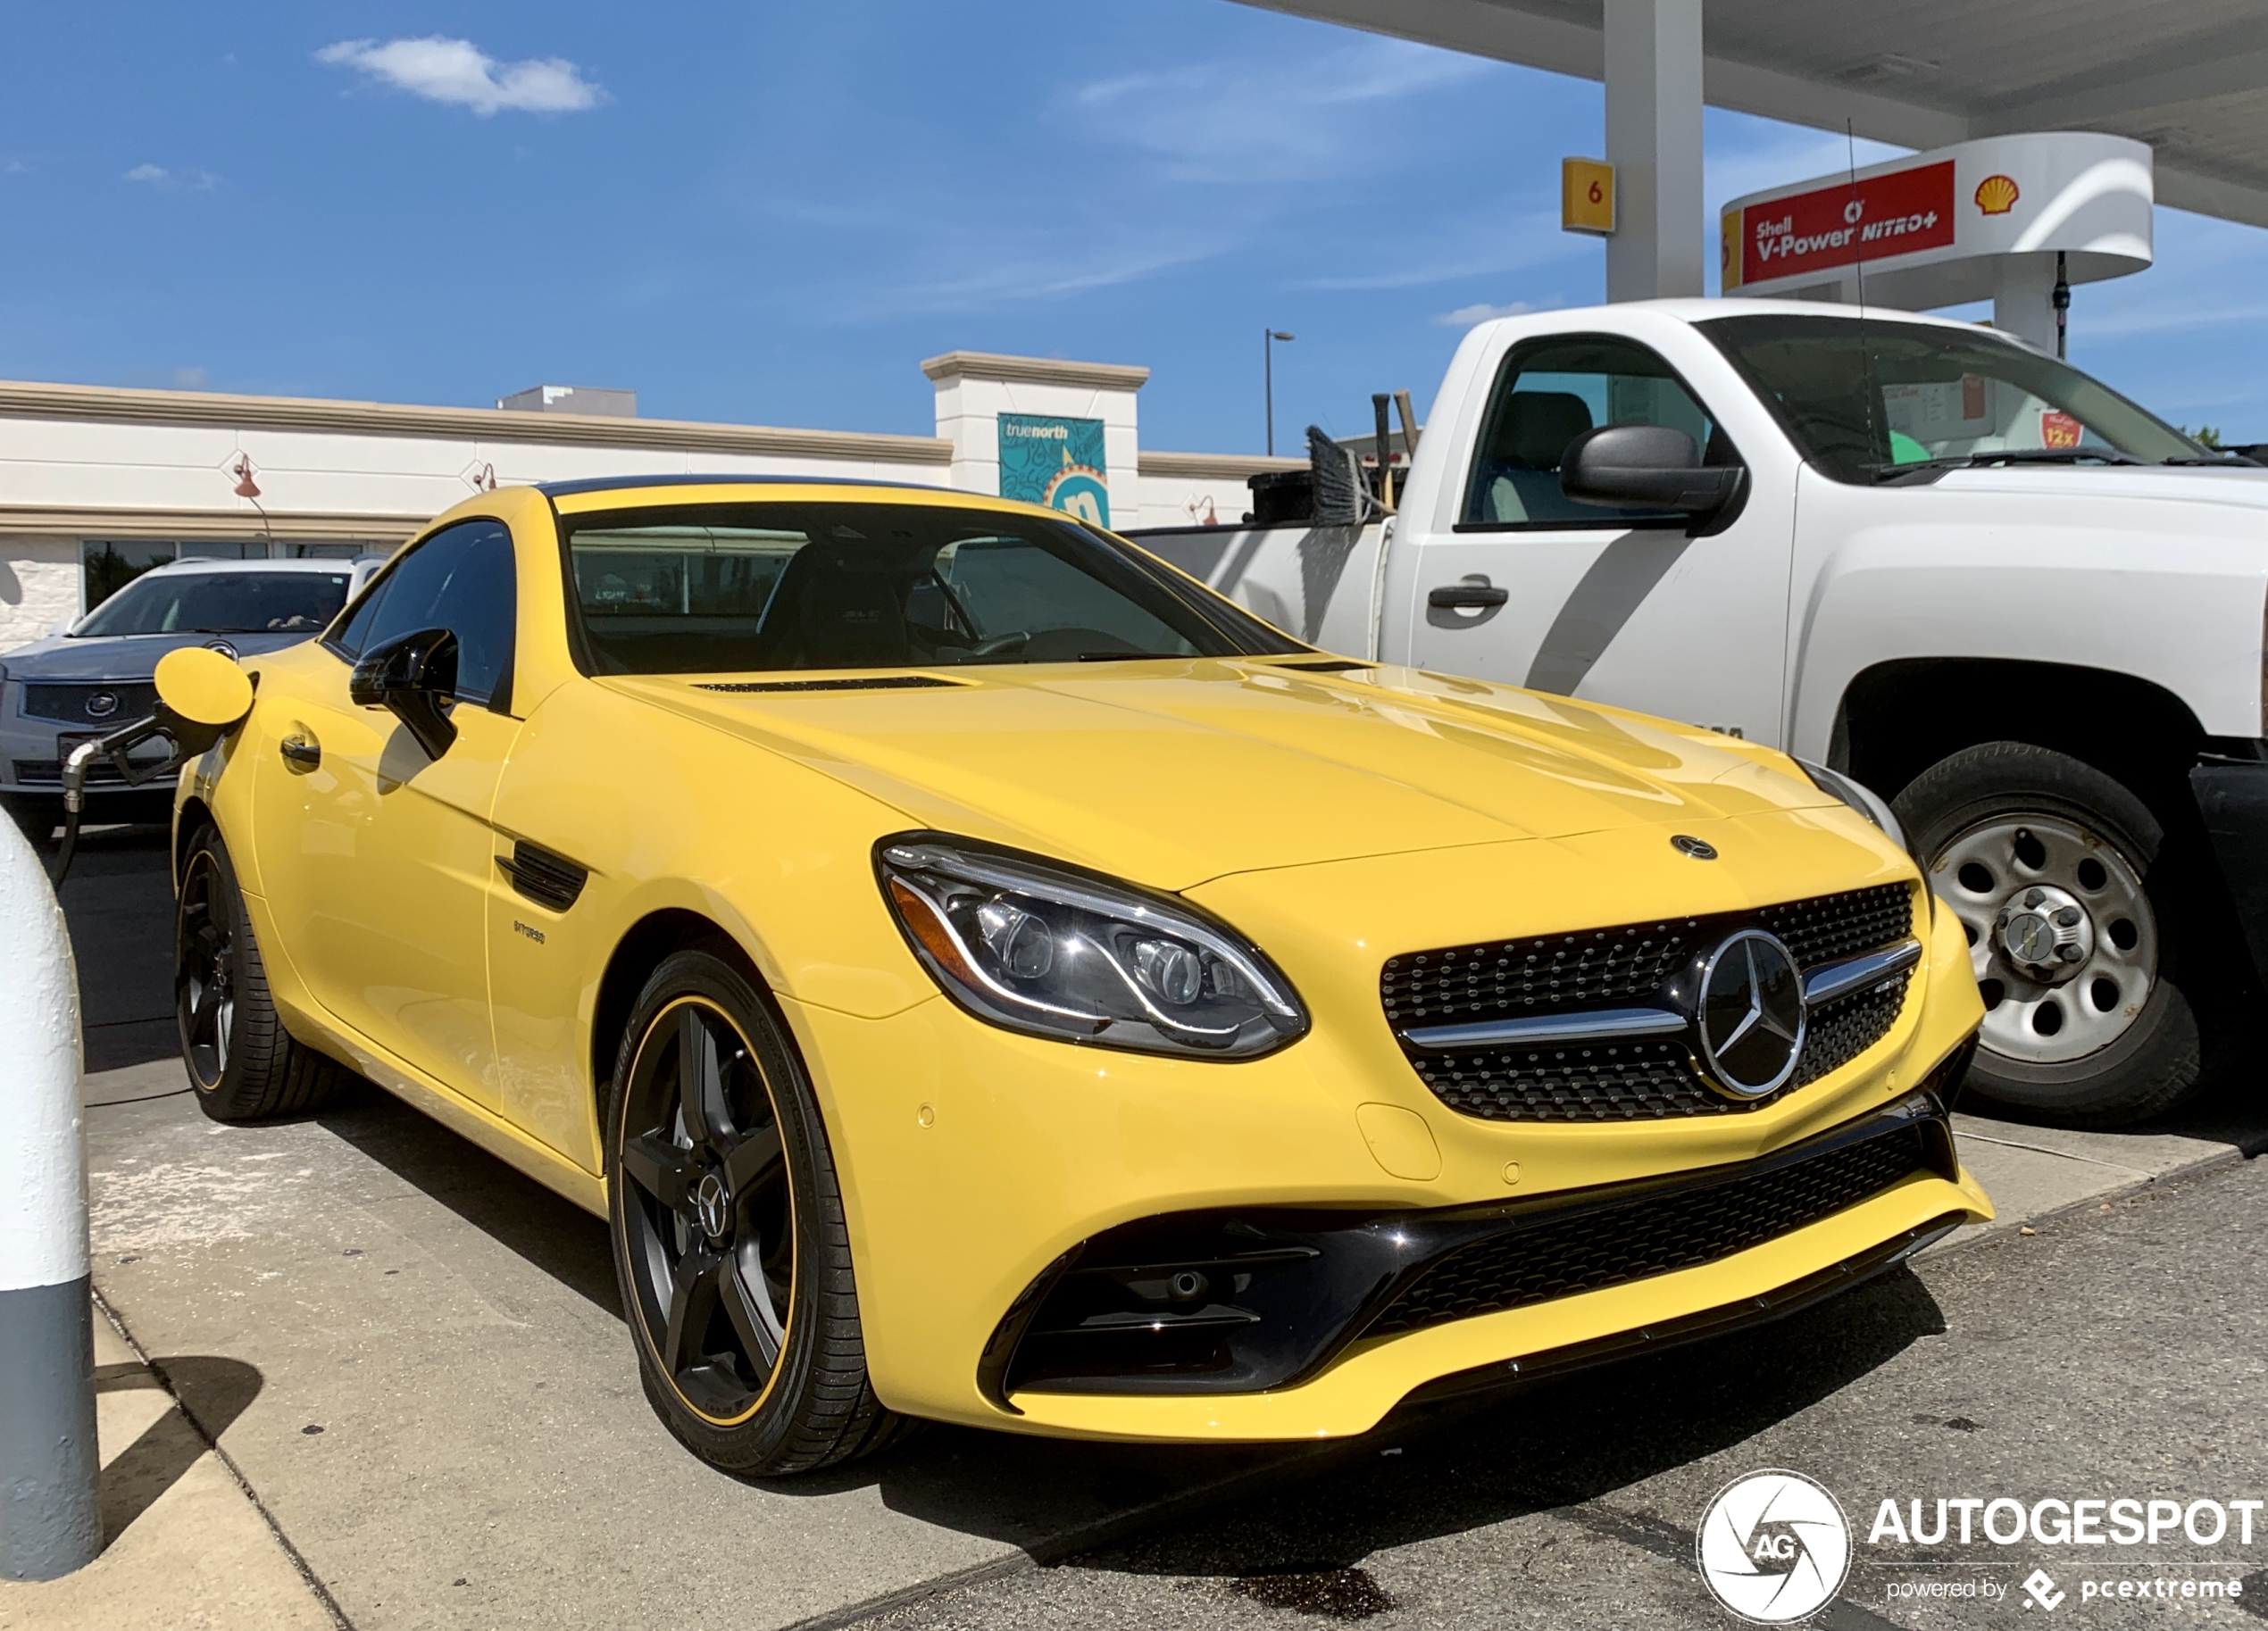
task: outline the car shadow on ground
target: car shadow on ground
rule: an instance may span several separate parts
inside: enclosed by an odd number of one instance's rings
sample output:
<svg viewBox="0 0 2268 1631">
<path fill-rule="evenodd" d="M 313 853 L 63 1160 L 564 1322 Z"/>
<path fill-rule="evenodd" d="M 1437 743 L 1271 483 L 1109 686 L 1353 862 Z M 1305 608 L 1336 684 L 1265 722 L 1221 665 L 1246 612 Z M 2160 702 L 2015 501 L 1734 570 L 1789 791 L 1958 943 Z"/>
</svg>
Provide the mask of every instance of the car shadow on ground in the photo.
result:
<svg viewBox="0 0 2268 1631">
<path fill-rule="evenodd" d="M 372 1084 L 357 1080 L 342 1097 L 311 1119 L 606 1313 L 621 1319 L 621 1306 L 605 1222 Z"/>
<path fill-rule="evenodd" d="M 1403 1410 L 1333 1463 L 1260 1498 L 1078 1557 L 1081 1568 L 1173 1577 L 1304 1576 L 1328 1582 L 1380 1551 L 1480 1528 L 1531 1513 L 1575 1508 L 1747 1441 L 1855 1383 L 1919 1340 L 1945 1332 L 1940 1309 L 1921 1281 L 1903 1269 L 1775 1324 L 1577 1375 L 1482 1402 Z M 1638 1511 L 1608 1511 L 1588 1524 L 1652 1551 L 1689 1552 L 1690 1532 L 1653 1534 L 1663 1527 Z"/>
</svg>

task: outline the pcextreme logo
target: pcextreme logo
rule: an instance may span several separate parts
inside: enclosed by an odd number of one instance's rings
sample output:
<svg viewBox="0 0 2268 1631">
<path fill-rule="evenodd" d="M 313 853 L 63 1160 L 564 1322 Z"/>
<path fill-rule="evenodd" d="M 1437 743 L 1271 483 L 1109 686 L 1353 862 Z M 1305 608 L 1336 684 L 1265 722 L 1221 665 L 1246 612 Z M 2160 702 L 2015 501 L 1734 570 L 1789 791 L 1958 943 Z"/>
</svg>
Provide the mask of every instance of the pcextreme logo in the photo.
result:
<svg viewBox="0 0 2268 1631">
<path fill-rule="evenodd" d="M 1822 1485 L 1799 1473 L 1767 1469 L 1735 1479 L 1718 1491 L 1705 1510 L 1697 1536 L 1697 1556 L 1701 1577 L 1712 1594 L 1731 1613 L 1754 1624 L 1776 1625 L 1797 1621 L 1816 1612 L 1838 1594 L 1848 1572 L 1851 1552 L 1850 1527 L 1838 1502 Z"/>
</svg>

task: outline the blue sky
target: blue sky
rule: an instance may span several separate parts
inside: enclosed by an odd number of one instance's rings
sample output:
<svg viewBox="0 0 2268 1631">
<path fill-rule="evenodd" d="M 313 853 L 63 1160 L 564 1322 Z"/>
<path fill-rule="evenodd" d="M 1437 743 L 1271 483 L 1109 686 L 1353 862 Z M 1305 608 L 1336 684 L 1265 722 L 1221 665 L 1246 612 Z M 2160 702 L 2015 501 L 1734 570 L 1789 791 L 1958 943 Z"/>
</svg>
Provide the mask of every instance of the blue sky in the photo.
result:
<svg viewBox="0 0 2268 1631">
<path fill-rule="evenodd" d="M 928 432 L 932 406 L 917 360 L 955 347 L 1147 363 L 1142 438 L 1148 446 L 1256 452 L 1262 441 L 1259 341 L 1264 325 L 1298 333 L 1277 355 L 1279 443 L 1312 419 L 1344 434 L 1367 429 L 1372 390 L 1411 387 L 1422 407 L 1463 326 L 1491 311 L 1590 304 L 1604 287 L 1599 245 L 1556 229 L 1557 158 L 1602 147 L 1598 86 L 1350 33 L 1216 0 L 839 0 L 829 6 L 546 6 L 463 0 L 306 4 L 14 6 L 0 71 L 0 377 L 476 404 L 538 382 L 632 387 L 646 416 Z M 2074 295 L 2072 359 L 2172 419 L 2268 440 L 2268 233 L 2161 210 L 2156 268 Z M 1840 137 L 1713 111 L 1707 129 L 1710 203 L 1841 165 Z"/>
</svg>

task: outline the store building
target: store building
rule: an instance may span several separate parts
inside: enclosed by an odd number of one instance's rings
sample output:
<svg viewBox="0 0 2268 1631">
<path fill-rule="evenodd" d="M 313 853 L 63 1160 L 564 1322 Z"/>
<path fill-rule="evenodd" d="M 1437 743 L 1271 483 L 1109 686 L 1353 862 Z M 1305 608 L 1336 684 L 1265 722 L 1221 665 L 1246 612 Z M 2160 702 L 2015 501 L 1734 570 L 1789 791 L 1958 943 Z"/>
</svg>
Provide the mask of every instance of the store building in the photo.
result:
<svg viewBox="0 0 2268 1631">
<path fill-rule="evenodd" d="M 688 472 L 883 479 L 1030 497 L 1119 528 L 1240 520 L 1250 475 L 1299 461 L 1142 450 L 1136 404 L 1147 369 L 955 351 L 921 363 L 936 391 L 937 436 L 924 437 L 637 419 L 631 393 L 538 387 L 510 400 L 532 405 L 488 410 L 0 381 L 0 652 L 54 632 L 149 566 L 181 556 L 347 556 L 396 547 L 431 517 L 489 486 L 608 475 Z"/>
</svg>

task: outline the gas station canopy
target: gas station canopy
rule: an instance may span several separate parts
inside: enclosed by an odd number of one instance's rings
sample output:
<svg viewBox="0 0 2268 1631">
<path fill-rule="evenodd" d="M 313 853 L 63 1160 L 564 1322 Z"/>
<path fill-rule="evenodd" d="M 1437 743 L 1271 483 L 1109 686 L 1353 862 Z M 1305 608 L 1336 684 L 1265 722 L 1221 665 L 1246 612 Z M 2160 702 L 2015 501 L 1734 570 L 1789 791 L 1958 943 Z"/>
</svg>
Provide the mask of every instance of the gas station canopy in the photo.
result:
<svg viewBox="0 0 2268 1631">
<path fill-rule="evenodd" d="M 2157 202 L 2256 226 L 2268 226 L 2268 6 L 2260 0 L 2190 0 L 2180 5 L 2108 0 L 1905 0 L 1900 4 L 1819 4 L 1819 0 L 1707 0 L 1702 21 L 1702 94 L 1708 104 L 1840 132 L 1914 148 L 1932 148 L 2015 131 L 2090 130 L 2133 137 L 2155 149 Z M 1595 80 L 1606 76 L 1604 13 L 1617 0 L 1246 0 L 1247 4 Z"/>
</svg>

